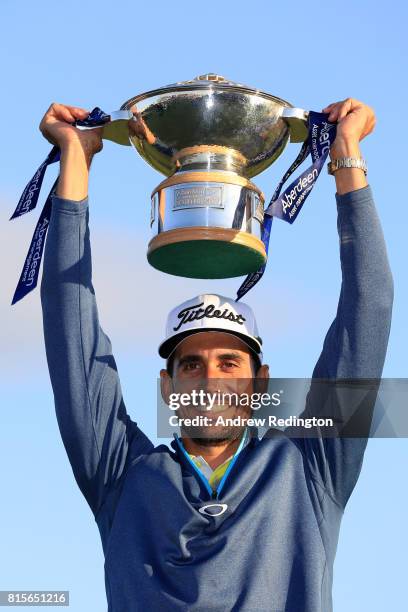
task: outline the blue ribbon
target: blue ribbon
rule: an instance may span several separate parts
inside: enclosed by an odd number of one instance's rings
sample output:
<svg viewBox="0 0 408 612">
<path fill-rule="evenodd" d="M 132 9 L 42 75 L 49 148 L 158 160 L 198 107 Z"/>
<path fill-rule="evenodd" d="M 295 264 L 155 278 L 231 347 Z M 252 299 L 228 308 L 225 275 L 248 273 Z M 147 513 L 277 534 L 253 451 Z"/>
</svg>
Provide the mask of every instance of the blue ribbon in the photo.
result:
<svg viewBox="0 0 408 612">
<path fill-rule="evenodd" d="M 60 160 L 60 151 L 58 147 L 54 146 L 47 157 L 37 170 L 26 186 L 22 194 L 15 210 L 10 219 L 11 220 L 21 216 L 29 212 L 35 208 L 37 204 L 41 188 L 47 167 L 51 164 Z"/>
<path fill-rule="evenodd" d="M 107 123 L 109 123 L 111 119 L 111 116 L 103 111 L 98 107 L 95 107 L 91 112 L 86 119 L 82 120 L 76 120 L 74 123 L 75 126 L 78 127 L 90 128 L 101 127 Z"/>
<path fill-rule="evenodd" d="M 328 114 L 309 111 L 308 126 L 309 131 L 308 138 L 303 145 L 300 152 L 277 186 L 268 206 L 264 212 L 264 220 L 261 238 L 264 244 L 266 253 L 268 255 L 270 235 L 273 217 L 277 217 L 291 224 L 295 221 L 307 198 L 312 190 L 323 167 L 336 136 L 336 124 L 328 122 Z M 243 297 L 262 277 L 266 267 L 266 262 L 258 271 L 249 274 L 237 291 L 236 302 Z M 283 186 L 296 169 L 305 161 L 310 153 L 313 164 L 308 168 L 286 188 L 282 195 L 280 195 Z"/>
<path fill-rule="evenodd" d="M 51 215 L 52 198 L 58 182 L 57 178 L 46 200 L 35 229 L 19 280 L 12 301 L 13 305 L 34 289 L 38 281 L 40 266 Z M 10 218 L 12 220 L 32 211 L 36 207 L 47 167 L 60 160 L 60 151 L 58 147 L 54 146 L 25 188 L 14 212 Z M 102 126 L 110 121 L 110 117 L 96 106 L 85 120 L 78 120 L 72 124 L 78 127 L 91 128 Z"/>
</svg>

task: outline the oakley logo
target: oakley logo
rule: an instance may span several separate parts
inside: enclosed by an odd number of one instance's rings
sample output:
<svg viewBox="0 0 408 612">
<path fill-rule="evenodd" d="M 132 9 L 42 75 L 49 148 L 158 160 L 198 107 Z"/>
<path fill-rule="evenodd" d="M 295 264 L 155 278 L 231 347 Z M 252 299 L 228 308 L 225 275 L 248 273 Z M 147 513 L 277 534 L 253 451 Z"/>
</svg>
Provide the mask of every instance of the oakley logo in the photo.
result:
<svg viewBox="0 0 408 612">
<path fill-rule="evenodd" d="M 226 511 L 228 507 L 227 504 L 219 504 L 215 503 L 213 504 L 209 504 L 200 508 L 199 507 L 199 512 L 202 514 L 210 516 L 218 516 L 222 514 Z"/>
<path fill-rule="evenodd" d="M 224 319 L 243 326 L 245 319 L 241 314 L 236 314 L 227 308 L 223 310 L 215 309 L 215 306 L 210 304 L 206 308 L 202 308 L 203 302 L 194 306 L 188 307 L 182 310 L 178 314 L 178 318 L 180 319 L 180 323 L 172 329 L 175 331 L 179 330 L 182 325 L 205 318 L 213 318 Z"/>
</svg>

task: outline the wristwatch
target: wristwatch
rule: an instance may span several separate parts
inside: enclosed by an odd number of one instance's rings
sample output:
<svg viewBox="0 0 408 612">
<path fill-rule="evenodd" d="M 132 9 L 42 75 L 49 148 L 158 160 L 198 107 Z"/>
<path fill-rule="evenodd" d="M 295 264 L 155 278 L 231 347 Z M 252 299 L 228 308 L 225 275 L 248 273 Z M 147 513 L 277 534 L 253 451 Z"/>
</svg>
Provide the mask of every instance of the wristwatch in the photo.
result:
<svg viewBox="0 0 408 612">
<path fill-rule="evenodd" d="M 365 175 L 367 175 L 367 163 L 363 158 L 343 157 L 330 161 L 327 165 L 328 174 L 333 175 L 339 168 L 357 168 L 363 170 Z"/>
</svg>

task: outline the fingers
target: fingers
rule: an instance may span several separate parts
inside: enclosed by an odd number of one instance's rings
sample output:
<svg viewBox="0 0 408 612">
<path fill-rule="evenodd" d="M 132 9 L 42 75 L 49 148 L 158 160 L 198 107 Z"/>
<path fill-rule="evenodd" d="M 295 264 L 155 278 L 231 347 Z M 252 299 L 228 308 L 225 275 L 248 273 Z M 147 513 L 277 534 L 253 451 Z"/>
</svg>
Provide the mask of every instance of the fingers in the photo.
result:
<svg viewBox="0 0 408 612">
<path fill-rule="evenodd" d="M 369 107 L 367 107 L 369 111 L 369 115 L 367 120 L 365 126 L 362 136 L 362 138 L 364 138 L 371 133 L 372 133 L 375 127 L 376 123 L 376 119 L 374 111 Z"/>
<path fill-rule="evenodd" d="M 332 103 L 321 110 L 322 113 L 327 113 L 331 111 L 331 109 L 338 103 Z"/>
<path fill-rule="evenodd" d="M 363 105 L 359 102 L 351 98 L 347 98 L 342 104 L 339 110 L 338 116 L 337 119 L 338 122 L 345 118 L 351 111 L 356 109 L 358 106 L 362 106 Z"/>
<path fill-rule="evenodd" d="M 334 104 L 332 109 L 330 110 L 328 120 L 331 122 L 337 122 L 344 118 L 350 110 L 351 106 L 349 97 L 348 99 L 338 102 Z"/>
<path fill-rule="evenodd" d="M 341 134 L 343 138 L 347 137 L 358 142 L 360 141 L 373 131 L 376 122 L 374 110 L 357 99 L 347 98 L 345 100 L 330 104 L 322 112 L 328 113 L 328 121 L 334 123 L 338 124 L 338 130 L 337 135 Z"/>
<path fill-rule="evenodd" d="M 88 110 L 73 106 L 56 103 L 51 104 L 41 121 L 39 128 L 43 134 L 50 142 L 49 126 L 59 121 L 71 124 L 75 122 L 78 119 L 85 119 L 89 114 Z"/>
<path fill-rule="evenodd" d="M 363 107 L 363 103 L 355 99 L 351 98 L 346 98 L 345 100 L 333 103 L 322 109 L 322 112 L 329 113 L 328 121 L 333 122 L 338 122 L 345 118 L 349 113 L 359 107 Z"/>
<path fill-rule="evenodd" d="M 65 121 L 69 123 L 73 123 L 76 119 L 85 119 L 89 115 L 89 111 L 81 108 L 57 103 L 53 103 L 47 111 L 46 115 L 51 116 L 58 120 Z"/>
<path fill-rule="evenodd" d="M 51 105 L 42 119 L 39 128 L 45 138 L 53 144 L 62 148 L 73 143 L 77 146 L 78 142 L 89 159 L 91 159 L 93 154 L 100 151 L 103 147 L 102 138 L 102 128 L 87 131 L 83 132 L 73 125 L 77 119 L 86 119 L 89 115 L 89 111 L 79 107 L 54 103 Z"/>
<path fill-rule="evenodd" d="M 65 122 L 71 123 L 75 121 L 75 117 L 73 113 L 66 107 L 62 105 L 55 105 L 53 109 L 54 111 L 54 115 L 60 120 L 67 121 Z"/>
<path fill-rule="evenodd" d="M 331 103 L 331 104 L 327 106 L 323 109 L 322 110 L 323 113 L 328 113 L 329 115 L 328 120 L 331 122 L 335 122 L 337 121 L 341 106 L 344 104 L 344 100 L 339 102 Z"/>
<path fill-rule="evenodd" d="M 82 119 L 86 118 L 90 114 L 89 110 L 74 106 L 65 105 L 65 109 L 66 107 L 76 119 Z"/>
<path fill-rule="evenodd" d="M 367 134 L 370 133 L 374 130 L 376 123 L 376 118 L 374 110 L 370 107 L 367 106 L 368 114 L 368 119 L 366 129 L 367 127 Z"/>
</svg>

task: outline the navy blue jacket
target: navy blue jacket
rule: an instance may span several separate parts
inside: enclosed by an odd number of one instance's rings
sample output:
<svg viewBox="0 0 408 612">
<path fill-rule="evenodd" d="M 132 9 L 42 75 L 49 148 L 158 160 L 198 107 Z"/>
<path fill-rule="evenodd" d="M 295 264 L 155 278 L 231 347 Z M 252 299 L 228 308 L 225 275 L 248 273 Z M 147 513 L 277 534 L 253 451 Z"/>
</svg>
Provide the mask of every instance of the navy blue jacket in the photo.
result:
<svg viewBox="0 0 408 612">
<path fill-rule="evenodd" d="M 283 434 L 260 439 L 252 438 L 240 452 L 218 492 L 218 501 L 228 506 L 220 516 L 206 516 L 197 510 L 211 500 L 211 494 L 176 439 L 169 447 L 163 444 L 155 447 L 127 413 L 109 339 L 100 326 L 92 280 L 87 200 L 76 202 L 54 197 L 45 257 L 41 292 L 46 349 L 59 427 L 77 483 L 93 511 L 101 535 L 105 557 L 106 588 L 109 612 L 183 611 L 196 612 L 330 612 L 333 565 L 342 513 L 360 472 L 366 440 L 348 438 L 295 440 Z M 381 376 L 390 328 L 393 288 L 383 236 L 369 187 L 337 197 L 342 283 L 337 313 L 325 339 L 323 349 L 313 374 L 317 378 L 375 378 Z"/>
</svg>

